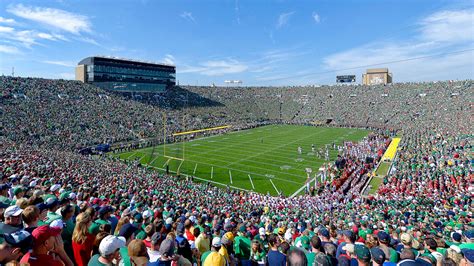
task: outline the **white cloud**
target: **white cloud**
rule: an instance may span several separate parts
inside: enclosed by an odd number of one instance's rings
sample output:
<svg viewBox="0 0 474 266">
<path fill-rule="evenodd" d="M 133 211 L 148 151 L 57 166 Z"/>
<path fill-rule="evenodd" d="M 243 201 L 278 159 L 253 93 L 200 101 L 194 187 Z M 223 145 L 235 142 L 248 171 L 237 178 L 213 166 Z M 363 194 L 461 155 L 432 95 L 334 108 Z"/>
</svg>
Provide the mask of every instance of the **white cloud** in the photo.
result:
<svg viewBox="0 0 474 266">
<path fill-rule="evenodd" d="M 9 24 L 16 24 L 16 21 L 15 20 L 10 18 L 6 18 L 0 17 L 0 23 Z"/>
<path fill-rule="evenodd" d="M 73 62 L 69 61 L 58 61 L 50 60 L 46 60 L 41 62 L 48 64 L 63 66 L 66 67 L 75 67 L 75 64 Z"/>
<path fill-rule="evenodd" d="M 164 58 L 161 61 L 164 63 L 172 65 L 175 65 L 175 61 L 176 61 L 174 56 L 170 54 L 166 54 Z"/>
<path fill-rule="evenodd" d="M 9 33 L 14 32 L 14 28 L 10 27 L 8 27 L 0 26 L 0 33 Z"/>
<path fill-rule="evenodd" d="M 13 46 L 3 45 L 0 44 L 0 53 L 13 54 L 19 54 L 20 52 L 20 51 L 17 47 Z"/>
<path fill-rule="evenodd" d="M 277 23 L 276 28 L 278 29 L 288 24 L 289 21 L 291 17 L 295 12 L 294 11 L 292 12 L 284 13 L 280 14 Z"/>
<path fill-rule="evenodd" d="M 362 74 L 366 67 L 388 67 L 394 76 L 394 81 L 436 80 L 474 77 L 474 61 L 473 52 L 458 54 L 445 54 L 454 51 L 473 49 L 474 37 L 473 30 L 474 21 L 473 10 L 452 10 L 437 12 L 425 18 L 421 19 L 415 32 L 422 33 L 406 40 L 395 40 L 379 42 L 373 42 L 330 55 L 323 59 L 323 65 L 325 70 L 338 70 L 349 69 L 336 74 Z M 419 59 L 397 62 L 403 60 L 410 59 L 424 57 Z"/>
<path fill-rule="evenodd" d="M 19 17 L 53 27 L 54 28 L 68 32 L 78 35 L 82 32 L 91 32 L 91 23 L 88 17 L 78 14 L 73 13 L 59 9 L 52 8 L 36 7 L 27 6 L 20 4 L 17 5 L 9 6 L 7 11 Z"/>
<path fill-rule="evenodd" d="M 320 15 L 318 13 L 314 12 L 312 13 L 312 17 L 316 23 L 320 23 Z"/>
<path fill-rule="evenodd" d="M 247 65 L 243 63 L 233 59 L 228 59 L 226 60 L 212 60 L 201 63 L 199 66 L 184 66 L 180 71 L 180 73 L 198 73 L 209 76 L 221 76 L 227 74 L 232 74 L 244 72 L 248 69 Z"/>
<path fill-rule="evenodd" d="M 185 19 L 194 23 L 196 22 L 194 17 L 193 16 L 191 12 L 184 11 L 184 12 L 180 14 L 180 18 L 181 17 Z"/>
<path fill-rule="evenodd" d="M 465 10 L 449 10 L 437 12 L 424 19 L 420 22 L 421 27 L 420 30 L 423 38 L 430 41 L 442 42 L 465 41 L 472 41 L 474 38 L 474 9 L 469 9 Z"/>
</svg>

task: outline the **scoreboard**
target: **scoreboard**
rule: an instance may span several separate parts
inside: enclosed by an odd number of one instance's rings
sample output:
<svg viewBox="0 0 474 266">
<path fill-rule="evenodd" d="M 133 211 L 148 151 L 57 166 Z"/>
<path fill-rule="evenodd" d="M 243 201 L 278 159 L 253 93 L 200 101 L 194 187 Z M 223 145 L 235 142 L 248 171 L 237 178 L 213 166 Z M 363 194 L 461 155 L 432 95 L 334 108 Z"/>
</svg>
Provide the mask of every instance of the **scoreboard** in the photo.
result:
<svg viewBox="0 0 474 266">
<path fill-rule="evenodd" d="M 341 76 L 336 76 L 336 82 L 339 83 L 349 83 L 356 82 L 356 76 L 354 75 L 339 75 Z"/>
</svg>

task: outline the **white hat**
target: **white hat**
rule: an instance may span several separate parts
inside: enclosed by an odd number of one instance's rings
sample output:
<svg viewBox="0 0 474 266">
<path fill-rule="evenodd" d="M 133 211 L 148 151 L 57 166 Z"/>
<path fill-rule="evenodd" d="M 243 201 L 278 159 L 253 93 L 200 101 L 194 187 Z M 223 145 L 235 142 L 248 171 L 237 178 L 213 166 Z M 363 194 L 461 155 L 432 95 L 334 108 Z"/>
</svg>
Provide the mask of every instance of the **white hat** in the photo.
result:
<svg viewBox="0 0 474 266">
<path fill-rule="evenodd" d="M 165 221 L 166 224 L 172 224 L 173 223 L 173 219 L 170 217 L 168 217 Z"/>
<path fill-rule="evenodd" d="M 62 220 L 61 219 L 57 219 L 53 221 L 52 221 L 50 225 L 50 227 L 56 227 L 62 229 L 64 228 L 64 224 Z"/>
<path fill-rule="evenodd" d="M 259 235 L 265 235 L 265 233 L 266 233 L 264 228 L 262 227 L 260 228 L 259 229 Z"/>
<path fill-rule="evenodd" d="M 120 237 L 109 235 L 104 238 L 100 243 L 99 247 L 99 251 L 102 256 L 107 256 L 112 254 L 119 249 L 126 246 L 126 241 L 124 237 Z"/>
<path fill-rule="evenodd" d="M 350 243 L 349 244 L 345 244 L 342 248 L 343 250 L 348 252 L 354 254 L 355 245 Z"/>
<path fill-rule="evenodd" d="M 69 195 L 69 199 L 75 200 L 77 196 L 74 192 L 71 192 Z"/>
<path fill-rule="evenodd" d="M 194 216 L 190 216 L 189 219 L 192 223 L 196 223 L 197 221 L 196 217 L 193 215 Z"/>
<path fill-rule="evenodd" d="M 54 191 L 58 190 L 61 186 L 59 184 L 55 184 L 50 187 L 50 191 L 54 192 Z"/>
<path fill-rule="evenodd" d="M 221 247 L 222 243 L 221 242 L 221 238 L 217 237 L 214 237 L 212 241 L 212 246 L 217 247 Z"/>
<path fill-rule="evenodd" d="M 37 185 L 37 181 L 35 180 L 34 180 L 29 183 L 29 187 L 35 187 Z"/>
<path fill-rule="evenodd" d="M 15 217 L 20 215 L 23 211 L 23 210 L 18 207 L 19 206 L 14 205 L 7 207 L 4 213 L 4 217 Z"/>
<path fill-rule="evenodd" d="M 150 210 L 146 210 L 142 213 L 143 219 L 146 219 L 152 216 L 152 212 Z"/>
</svg>

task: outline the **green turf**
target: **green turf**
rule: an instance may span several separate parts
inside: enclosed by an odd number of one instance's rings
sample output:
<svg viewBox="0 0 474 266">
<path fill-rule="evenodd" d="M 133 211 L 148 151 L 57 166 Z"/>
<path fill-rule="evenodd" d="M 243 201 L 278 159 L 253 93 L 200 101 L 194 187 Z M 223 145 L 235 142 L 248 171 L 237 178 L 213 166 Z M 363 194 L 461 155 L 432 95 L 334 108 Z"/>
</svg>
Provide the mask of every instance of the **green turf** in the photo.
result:
<svg viewBox="0 0 474 266">
<path fill-rule="evenodd" d="M 346 128 L 331 128 L 307 126 L 283 125 L 271 125 L 253 129 L 231 132 L 226 134 L 196 139 L 192 141 L 175 143 L 126 152 L 112 155 L 127 160 L 138 160 L 142 163 L 155 167 L 159 170 L 163 170 L 168 162 L 170 171 L 176 172 L 179 167 L 181 173 L 249 190 L 276 195 L 276 191 L 270 180 L 272 180 L 277 190 L 282 191 L 284 195 L 290 195 L 303 186 L 307 178 L 304 168 L 312 168 L 315 172 L 324 162 L 324 158 L 318 159 L 316 155 L 311 155 L 311 145 L 315 144 L 317 149 L 333 142 L 339 145 L 346 141 L 358 141 L 367 135 L 369 131 L 365 130 Z M 337 157 L 337 151 L 330 149 L 331 162 Z M 184 157 L 185 161 L 165 158 L 164 155 L 179 158 Z M 297 149 L 300 145 L 303 149 L 303 153 L 299 156 Z M 249 179 L 251 175 L 255 189 L 253 189 Z M 230 175 L 232 175 L 233 184 L 230 184 Z"/>
<path fill-rule="evenodd" d="M 385 177 L 388 173 L 389 167 L 390 169 L 391 163 L 389 162 L 381 162 L 378 168 L 377 167 L 376 173 L 378 176 Z"/>
</svg>

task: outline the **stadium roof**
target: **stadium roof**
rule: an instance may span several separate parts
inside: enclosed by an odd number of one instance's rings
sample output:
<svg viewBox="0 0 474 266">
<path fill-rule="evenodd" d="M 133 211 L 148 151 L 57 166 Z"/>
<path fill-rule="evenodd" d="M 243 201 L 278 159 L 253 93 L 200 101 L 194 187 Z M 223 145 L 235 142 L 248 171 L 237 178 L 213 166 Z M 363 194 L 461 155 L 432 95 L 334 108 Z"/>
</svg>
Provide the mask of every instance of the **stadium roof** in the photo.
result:
<svg viewBox="0 0 474 266">
<path fill-rule="evenodd" d="M 150 64 L 157 65 L 161 65 L 165 66 L 176 67 L 174 64 L 170 64 L 166 63 L 158 62 L 144 60 L 132 59 L 120 57 L 111 56 L 101 55 L 96 55 L 94 56 L 88 57 L 80 61 L 78 64 L 79 66 L 85 59 L 90 58 L 100 58 L 117 60 L 128 61 L 133 62 Z"/>
</svg>

